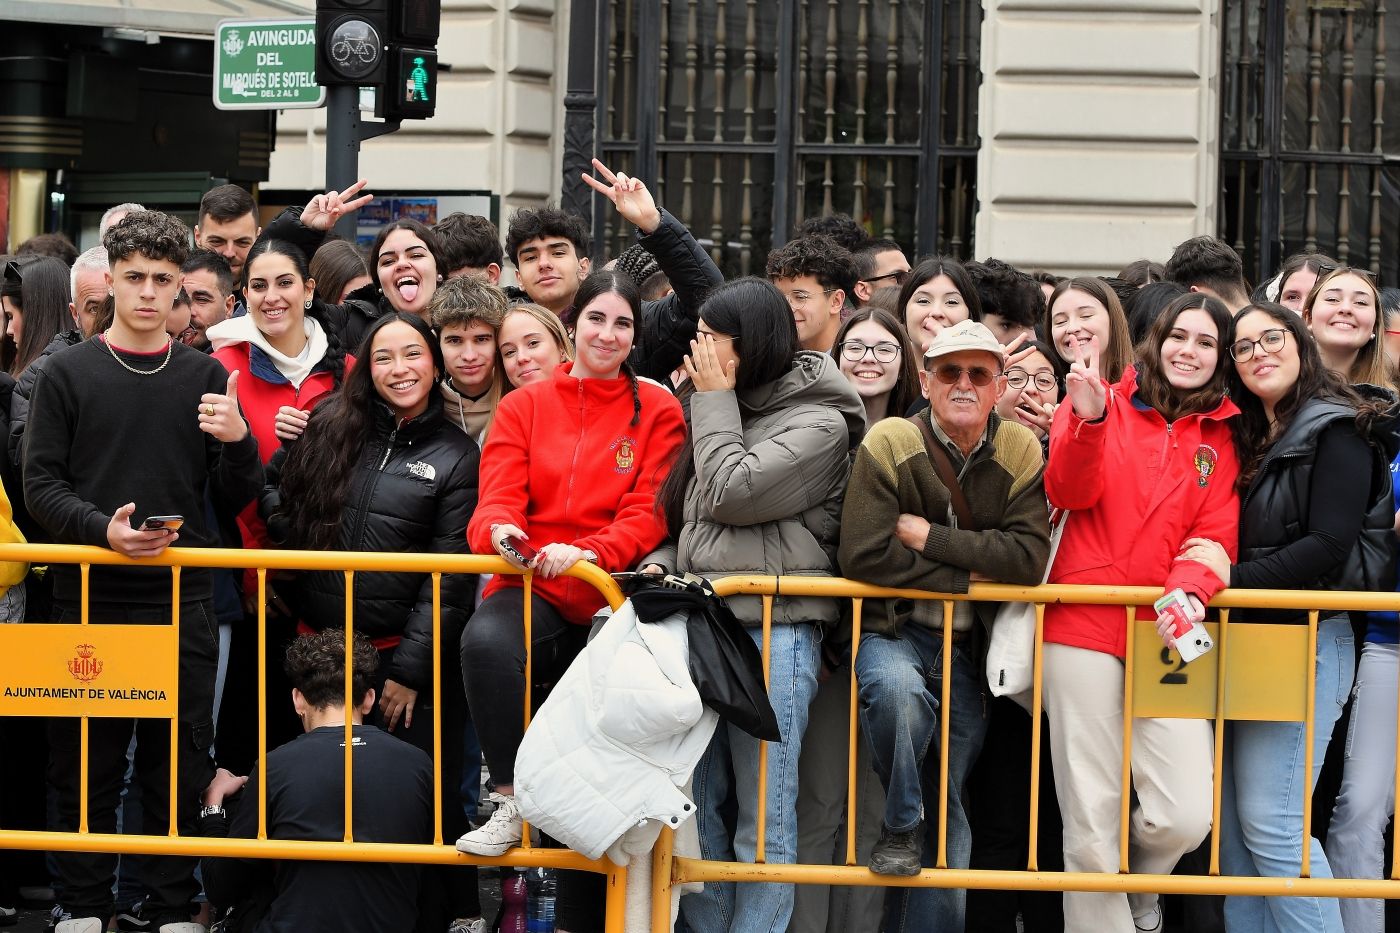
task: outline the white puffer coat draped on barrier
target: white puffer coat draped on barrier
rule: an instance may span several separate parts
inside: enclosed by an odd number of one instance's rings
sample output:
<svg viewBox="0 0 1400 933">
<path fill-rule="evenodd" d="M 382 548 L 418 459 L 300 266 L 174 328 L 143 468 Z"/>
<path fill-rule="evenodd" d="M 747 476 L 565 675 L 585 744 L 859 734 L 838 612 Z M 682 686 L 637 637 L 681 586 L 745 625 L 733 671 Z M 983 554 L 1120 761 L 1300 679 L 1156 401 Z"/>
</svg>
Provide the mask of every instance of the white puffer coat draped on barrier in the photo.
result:
<svg viewBox="0 0 1400 933">
<path fill-rule="evenodd" d="M 695 813 L 695 806 L 682 790 L 711 739 L 719 717 L 703 705 L 689 674 L 685 613 L 677 613 L 657 623 L 639 623 L 629 602 L 611 616 L 561 678 L 529 726 L 516 757 L 515 794 L 525 820 L 589 859 L 608 853 L 618 865 L 627 863 L 627 851 L 646 851 L 664 824 L 675 828 Z"/>
</svg>

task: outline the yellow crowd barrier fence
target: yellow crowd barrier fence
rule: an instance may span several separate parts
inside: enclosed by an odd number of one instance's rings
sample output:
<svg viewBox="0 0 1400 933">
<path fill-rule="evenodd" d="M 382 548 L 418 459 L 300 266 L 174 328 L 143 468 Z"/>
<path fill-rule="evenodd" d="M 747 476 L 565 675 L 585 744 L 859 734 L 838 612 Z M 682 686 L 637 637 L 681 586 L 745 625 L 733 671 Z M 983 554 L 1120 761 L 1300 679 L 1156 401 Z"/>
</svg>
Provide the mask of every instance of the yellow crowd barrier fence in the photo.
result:
<svg viewBox="0 0 1400 933">
<path fill-rule="evenodd" d="M 935 866 L 909 878 L 875 874 L 856 860 L 858 694 L 854 662 L 851 666 L 844 864 L 771 864 L 765 859 L 767 742 L 760 745 L 756 859 L 754 863 L 722 862 L 676 856 L 672 830 L 665 829 L 653 853 L 652 933 L 668 930 L 671 888 L 690 882 L 771 882 L 816 885 L 895 886 L 1181 894 L 1400 898 L 1400 846 L 1385 880 L 1310 878 L 1309 843 L 1303 839 L 1301 872 L 1296 877 L 1232 877 L 1220 875 L 1220 815 L 1224 733 L 1227 720 L 1302 721 L 1305 725 L 1306 773 L 1312 773 L 1317 638 L 1320 611 L 1400 610 L 1400 594 L 1366 592 L 1225 590 L 1212 601 L 1209 629 L 1217 647 L 1188 666 L 1164 647 L 1153 622 L 1136 620 L 1136 612 L 1163 594 L 1148 587 L 974 584 L 965 596 L 878 587 L 838 578 L 734 576 L 714 581 L 718 594 L 762 596 L 762 647 L 765 675 L 769 671 L 773 600 L 785 596 L 815 596 L 850 601 L 853 652 L 860 651 L 863 601 L 880 597 L 943 601 L 943 618 L 951 618 L 955 601 L 1024 602 L 1036 604 L 1027 864 L 1023 872 L 948 868 L 947 856 L 949 716 L 939 715 L 939 759 L 924 766 L 938 769 L 938 834 Z M 1037 863 L 1040 787 L 1043 627 L 1045 605 L 1054 603 L 1122 606 L 1127 643 L 1123 674 L 1124 717 L 1118 874 L 1041 871 Z M 1210 719 L 1214 721 L 1213 807 L 1208 876 L 1129 873 L 1132 719 L 1145 717 Z M 1301 610 L 1308 612 L 1308 625 L 1229 623 L 1230 609 Z M 943 629 L 940 709 L 950 710 L 953 631 Z M 1303 833 L 1310 833 L 1312 802 L 1304 794 Z M 1396 775 L 1396 799 L 1400 799 L 1400 772 Z"/>
<path fill-rule="evenodd" d="M 687 882 L 769 882 L 828 885 L 915 886 L 997 889 L 1400 898 L 1400 849 L 1385 880 L 1311 878 L 1307 843 L 1298 877 L 1249 878 L 1220 875 L 1218 830 L 1225 722 L 1232 720 L 1302 721 L 1306 727 L 1307 771 L 1311 769 L 1319 611 L 1400 610 L 1400 595 L 1388 593 L 1228 590 L 1213 600 L 1211 630 L 1217 648 L 1187 667 L 1161 645 L 1153 623 L 1135 620 L 1136 609 L 1150 606 L 1161 590 L 1138 587 L 974 585 L 965 596 L 883 588 L 842 579 L 739 576 L 716 581 L 720 595 L 756 595 L 763 599 L 762 654 L 768 671 L 774 598 L 817 595 L 851 602 L 852 652 L 859 652 L 863 601 L 878 598 L 941 600 L 947 618 L 958 601 L 1027 602 L 1037 605 L 1033 688 L 1028 861 L 1023 872 L 947 868 L 948 717 L 940 716 L 938 832 L 936 864 L 913 877 L 878 876 L 856 861 L 856 754 L 849 754 L 844 865 L 773 864 L 766 861 L 766 744 L 760 747 L 757 857 L 754 863 L 714 862 L 674 855 L 672 832 L 664 830 L 652 857 L 652 930 L 670 930 L 671 889 Z M 0 561 L 78 565 L 82 583 L 82 615 L 76 625 L 0 625 L 0 716 L 71 716 L 81 718 L 81 820 L 77 833 L 0 829 L 0 848 L 282 859 L 545 867 L 596 872 L 607 877 L 606 931 L 622 931 L 627 869 L 566 850 L 523 846 L 495 859 L 464 856 L 442 837 L 440 656 L 434 656 L 434 841 L 420 846 L 356 841 L 351 830 L 353 794 L 349 706 L 353 671 L 346 657 L 345 839 L 320 842 L 268 839 L 265 783 L 259 783 L 257 838 L 215 839 L 180 835 L 172 812 L 166 835 L 97 834 L 87 826 L 87 721 L 98 716 L 171 718 L 171 799 L 176 783 L 179 613 L 173 608 L 171 627 L 93 624 L 88 618 L 88 581 L 91 566 L 170 567 L 172 608 L 179 606 L 182 568 L 253 569 L 257 577 L 259 750 L 265 756 L 268 572 L 317 570 L 344 573 L 348 596 L 357 572 L 431 573 L 434 583 L 433 639 L 441 636 L 440 582 L 443 574 L 520 573 L 501 558 L 475 555 L 395 554 L 173 548 L 157 559 L 132 560 L 102 548 L 28 544 L 0 546 Z M 1119 873 L 1044 872 L 1037 865 L 1044 605 L 1055 603 L 1115 605 L 1125 610 L 1124 721 Z M 1135 717 L 1201 718 L 1214 721 L 1213 813 L 1208 876 L 1130 874 L 1128 863 L 1132 722 Z M 1230 609 L 1306 610 L 1308 625 L 1230 624 Z M 614 609 L 624 600 L 614 581 L 594 565 L 581 563 L 569 573 L 595 587 Z M 942 710 L 951 706 L 952 631 L 943 630 Z M 859 737 L 855 675 L 852 664 L 847 752 L 854 752 Z M 527 651 L 525 722 L 529 722 L 531 679 Z M 1311 826 L 1311 799 L 1305 795 L 1303 827 Z M 531 621 L 528 597 L 523 624 L 529 646 Z M 346 629 L 353 630 L 353 601 L 347 598 Z M 116 688 L 95 687 L 102 673 Z"/>
<path fill-rule="evenodd" d="M 258 782 L 258 833 L 252 840 L 180 836 L 172 806 L 166 835 L 97 834 L 88 829 L 88 718 L 95 716 L 170 718 L 170 800 L 177 799 L 180 571 L 190 568 L 223 568 L 256 570 L 258 627 L 258 744 L 260 760 L 266 757 L 268 572 L 321 570 L 345 574 L 347 635 L 354 627 L 352 589 L 356 572 L 406 572 L 433 575 L 433 645 L 441 645 L 441 579 L 444 574 L 520 574 L 519 570 L 499 557 L 471 555 L 360 553 L 171 548 L 158 558 L 132 560 L 103 548 L 27 544 L 0 546 L 0 561 L 26 561 L 35 565 L 70 564 L 79 566 L 82 592 L 79 624 L 0 625 L 0 716 L 71 716 L 80 718 L 80 813 L 77 833 L 0 829 L 0 849 L 15 849 L 308 860 L 543 867 L 593 872 L 606 876 L 606 931 L 622 931 L 626 870 L 605 859 L 591 860 L 564 848 L 518 847 L 497 858 L 468 857 L 443 838 L 441 679 L 440 651 L 433 652 L 434 838 L 432 844 L 395 844 L 358 841 L 353 838 L 352 663 L 347 636 L 344 786 L 345 839 L 338 841 L 298 841 L 267 838 L 267 782 Z M 171 568 L 171 626 L 92 624 L 88 617 L 88 580 L 92 566 L 163 566 Z M 568 574 L 594 586 L 613 608 L 624 600 L 613 579 L 594 565 L 580 562 Z M 531 645 L 530 574 L 525 574 L 524 644 Z M 529 725 L 531 666 L 527 648 L 524 720 Z"/>
</svg>

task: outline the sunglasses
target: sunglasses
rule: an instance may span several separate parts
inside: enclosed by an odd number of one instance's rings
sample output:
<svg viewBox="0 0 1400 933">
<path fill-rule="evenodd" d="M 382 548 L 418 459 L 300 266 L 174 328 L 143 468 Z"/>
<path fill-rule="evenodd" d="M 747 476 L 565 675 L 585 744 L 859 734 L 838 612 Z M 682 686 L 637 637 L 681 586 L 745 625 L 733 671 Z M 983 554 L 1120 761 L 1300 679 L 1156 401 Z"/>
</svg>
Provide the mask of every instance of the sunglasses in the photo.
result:
<svg viewBox="0 0 1400 933">
<path fill-rule="evenodd" d="M 986 387 L 999 375 L 984 367 L 976 367 L 966 368 L 952 364 L 946 364 L 934 368 L 933 373 L 940 382 L 949 385 L 955 385 L 959 382 L 965 373 L 973 387 Z"/>
</svg>

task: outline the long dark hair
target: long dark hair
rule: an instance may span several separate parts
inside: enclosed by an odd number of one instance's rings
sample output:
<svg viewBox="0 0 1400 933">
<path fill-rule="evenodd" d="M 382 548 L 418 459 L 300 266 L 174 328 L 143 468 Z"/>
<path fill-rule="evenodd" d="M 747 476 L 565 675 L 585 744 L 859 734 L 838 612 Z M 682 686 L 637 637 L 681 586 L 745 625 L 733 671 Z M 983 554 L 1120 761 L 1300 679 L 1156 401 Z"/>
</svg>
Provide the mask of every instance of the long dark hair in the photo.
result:
<svg viewBox="0 0 1400 933">
<path fill-rule="evenodd" d="M 722 284 L 713 290 L 700 307 L 699 317 L 711 332 L 733 338 L 732 347 L 740 361 L 735 377 L 735 391 L 740 392 L 773 382 L 791 370 L 795 358 L 801 347 L 790 305 L 781 291 L 764 278 L 745 277 Z M 693 439 L 690 431 L 657 495 L 657 511 L 667 519 L 669 535 L 674 538 L 682 528 L 686 491 L 695 475 Z M 687 381 L 678 392 L 689 422 L 689 401 L 695 390 Z"/>
<path fill-rule="evenodd" d="M 22 314 L 22 332 L 10 370 L 11 375 L 17 377 L 38 357 L 57 334 L 68 329 L 72 319 L 69 309 L 70 296 L 69 292 L 70 276 L 69 268 L 61 260 L 51 257 L 16 260 L 6 266 L 5 277 L 12 282 L 4 288 L 5 296 L 19 308 Z"/>
<path fill-rule="evenodd" d="M 395 322 L 408 324 L 420 335 L 431 353 L 438 373 L 444 372 L 442 352 L 430 328 L 418 315 L 394 311 L 380 316 L 368 329 L 356 353 L 362 362 L 351 369 L 340 387 L 312 410 L 303 437 L 291 446 L 281 473 L 281 510 L 287 516 L 288 544 L 297 548 L 321 550 L 336 548 L 351 478 L 362 457 L 372 432 L 375 406 L 383 403 L 373 384 L 369 359 L 374 339 L 383 328 Z M 430 387 L 430 404 L 438 389 Z"/>
<path fill-rule="evenodd" d="M 335 316 L 329 313 L 328 305 L 335 302 L 322 302 L 313 292 L 311 305 L 304 313 L 318 322 L 327 337 L 327 350 L 323 359 L 332 376 L 333 386 L 339 388 L 345 379 L 345 355 L 341 328 Z M 255 260 L 268 253 L 284 256 L 290 260 L 304 284 L 311 277 L 307 260 L 302 250 L 290 242 L 274 239 L 261 239 L 256 242 L 249 252 L 244 264 L 243 275 L 245 295 L 253 264 Z"/>
<path fill-rule="evenodd" d="M 1314 398 L 1323 398 L 1351 406 L 1357 411 L 1356 422 L 1358 432 L 1366 436 L 1391 407 L 1391 403 L 1365 399 L 1340 377 L 1325 367 L 1315 342 L 1301 317 L 1285 307 L 1268 301 L 1248 304 L 1234 315 L 1228 345 L 1233 344 L 1238 323 L 1247 315 L 1257 312 L 1265 314 L 1292 336 L 1299 358 L 1299 375 L 1291 389 L 1274 407 L 1274 420 L 1271 424 L 1262 402 L 1244 386 L 1236 367 L 1232 365 L 1229 381 L 1230 395 L 1241 410 L 1241 415 L 1230 420 L 1242 466 L 1238 486 L 1242 492 L 1249 486 L 1274 442 L 1285 433 L 1304 402 Z"/>
<path fill-rule="evenodd" d="M 922 260 L 912 269 L 899 292 L 898 302 L 899 316 L 907 322 L 907 307 L 915 291 L 939 275 L 946 275 L 958 290 L 968 310 L 969 320 L 982 321 L 982 308 L 975 282 L 962 264 L 952 257 L 937 256 Z"/>
<path fill-rule="evenodd" d="M 577 348 L 576 321 L 593 301 L 604 294 L 616 294 L 627 303 L 632 313 L 634 338 L 641 325 L 641 303 L 640 290 L 631 277 L 613 270 L 599 270 L 586 277 L 576 293 L 570 320 L 564 321 L 574 339 L 574 359 L 578 356 Z M 633 401 L 634 413 L 631 425 L 635 426 L 640 423 L 641 404 L 637 377 L 629 361 L 625 357 L 620 369 L 629 381 Z"/>
<path fill-rule="evenodd" d="M 868 304 L 853 313 L 842 325 L 837 334 L 830 354 L 839 366 L 841 362 L 841 346 L 853 326 L 866 321 L 871 321 L 889 333 L 900 348 L 900 355 L 898 376 L 889 396 L 887 412 L 901 416 L 920 397 L 916 351 L 903 324 L 890 312 Z"/>
<path fill-rule="evenodd" d="M 372 274 L 364 255 L 353 243 L 345 240 L 329 240 L 316 250 L 309 264 L 317 296 L 328 304 L 339 304 L 346 285 L 357 277 L 367 276 L 376 281 L 378 277 Z"/>
<path fill-rule="evenodd" d="M 1213 410 L 1225 396 L 1232 367 L 1227 347 L 1232 328 L 1232 321 L 1228 307 L 1217 298 L 1201 293 L 1187 293 L 1175 299 L 1158 315 L 1138 349 L 1138 396 L 1170 422 L 1185 415 Z M 1206 313 L 1217 329 L 1217 358 L 1215 368 L 1209 380 L 1199 388 L 1184 392 L 1172 386 L 1167 377 L 1161 358 L 1161 348 L 1177 324 L 1178 317 L 1186 311 L 1198 309 Z"/>
</svg>

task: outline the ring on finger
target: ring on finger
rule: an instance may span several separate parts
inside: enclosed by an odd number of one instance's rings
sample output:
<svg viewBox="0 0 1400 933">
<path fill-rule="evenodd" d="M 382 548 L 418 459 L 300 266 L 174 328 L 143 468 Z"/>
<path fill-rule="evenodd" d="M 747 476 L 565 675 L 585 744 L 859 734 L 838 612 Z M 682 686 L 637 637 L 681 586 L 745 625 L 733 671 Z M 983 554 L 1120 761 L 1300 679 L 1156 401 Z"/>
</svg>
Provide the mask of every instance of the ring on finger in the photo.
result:
<svg viewBox="0 0 1400 933">
<path fill-rule="evenodd" d="M 215 409 L 213 405 L 206 405 L 204 409 L 204 414 L 212 417 L 215 413 Z"/>
</svg>

